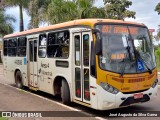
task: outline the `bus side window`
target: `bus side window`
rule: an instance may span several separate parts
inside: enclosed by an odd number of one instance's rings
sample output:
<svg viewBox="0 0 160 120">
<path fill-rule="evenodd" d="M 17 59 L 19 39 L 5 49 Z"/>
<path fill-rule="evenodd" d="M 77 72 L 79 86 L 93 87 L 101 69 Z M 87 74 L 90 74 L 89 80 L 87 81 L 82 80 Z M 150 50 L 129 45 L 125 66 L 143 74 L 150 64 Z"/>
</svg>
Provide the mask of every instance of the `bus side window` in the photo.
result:
<svg viewBox="0 0 160 120">
<path fill-rule="evenodd" d="M 45 58 L 46 56 L 46 46 L 47 38 L 46 34 L 40 34 L 39 37 L 39 45 L 38 56 L 41 58 Z"/>
<path fill-rule="evenodd" d="M 25 37 L 20 37 L 19 39 L 18 37 L 18 42 L 17 55 L 21 57 L 27 56 L 26 55 L 26 42 L 27 38 Z"/>
<path fill-rule="evenodd" d="M 62 31 L 60 32 L 53 32 L 48 34 L 48 40 L 47 49 L 47 53 L 48 57 L 56 57 L 63 58 L 61 57 L 65 58 L 69 56 L 69 31 Z"/>
<path fill-rule="evenodd" d="M 63 32 L 59 32 L 57 36 L 58 37 L 58 41 L 57 41 L 59 45 L 58 50 L 59 48 L 59 54 L 58 52 L 57 57 L 63 57 L 67 58 L 69 55 L 69 31 L 61 31 Z"/>
<path fill-rule="evenodd" d="M 8 44 L 8 50 L 7 53 L 8 51 L 8 56 L 16 56 L 17 52 L 17 39 L 15 38 L 11 38 L 13 39 L 9 39 Z"/>
<path fill-rule="evenodd" d="M 48 57 L 54 57 L 55 51 L 56 45 L 55 47 L 57 36 L 57 34 L 55 33 L 49 33 L 48 36 L 48 40 L 47 49 L 47 53 Z"/>
<path fill-rule="evenodd" d="M 3 45 L 3 47 L 4 51 L 3 49 L 4 53 L 3 51 L 5 57 L 6 55 L 7 57 L 8 45 L 8 40 L 4 40 Z"/>
</svg>

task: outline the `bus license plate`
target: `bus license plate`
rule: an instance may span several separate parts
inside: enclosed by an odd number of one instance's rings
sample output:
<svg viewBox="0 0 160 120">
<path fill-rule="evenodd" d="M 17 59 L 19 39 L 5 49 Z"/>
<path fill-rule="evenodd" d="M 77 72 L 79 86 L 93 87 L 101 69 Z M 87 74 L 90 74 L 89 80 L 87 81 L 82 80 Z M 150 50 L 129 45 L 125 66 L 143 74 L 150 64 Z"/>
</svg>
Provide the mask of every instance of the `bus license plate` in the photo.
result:
<svg viewBox="0 0 160 120">
<path fill-rule="evenodd" d="M 134 94 L 134 99 L 138 99 L 143 98 L 143 93 L 137 93 L 139 94 Z"/>
</svg>

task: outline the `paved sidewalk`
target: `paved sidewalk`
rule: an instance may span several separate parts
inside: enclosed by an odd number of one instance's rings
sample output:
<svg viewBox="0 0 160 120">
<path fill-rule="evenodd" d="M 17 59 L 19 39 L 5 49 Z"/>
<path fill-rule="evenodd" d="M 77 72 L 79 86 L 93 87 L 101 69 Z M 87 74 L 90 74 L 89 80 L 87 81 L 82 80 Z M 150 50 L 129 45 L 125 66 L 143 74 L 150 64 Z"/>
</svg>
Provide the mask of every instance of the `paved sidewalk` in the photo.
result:
<svg viewBox="0 0 160 120">
<path fill-rule="evenodd" d="M 33 95 L 29 93 L 23 92 L 25 91 L 20 90 L 7 86 L 4 85 L 0 83 L 0 111 L 72 111 L 71 109 L 61 106 L 53 102 L 49 101 L 46 100 Z M 96 119 L 92 117 L 69 117 L 61 118 L 63 117 L 58 117 L 56 118 L 23 118 L 23 120 L 25 119 L 30 120 L 52 120 L 56 119 L 63 120 L 73 120 L 82 119 L 87 120 Z M 18 118 L 11 118 L 8 120 L 18 120 Z M 64 113 L 62 112 L 61 112 L 62 114 Z"/>
</svg>

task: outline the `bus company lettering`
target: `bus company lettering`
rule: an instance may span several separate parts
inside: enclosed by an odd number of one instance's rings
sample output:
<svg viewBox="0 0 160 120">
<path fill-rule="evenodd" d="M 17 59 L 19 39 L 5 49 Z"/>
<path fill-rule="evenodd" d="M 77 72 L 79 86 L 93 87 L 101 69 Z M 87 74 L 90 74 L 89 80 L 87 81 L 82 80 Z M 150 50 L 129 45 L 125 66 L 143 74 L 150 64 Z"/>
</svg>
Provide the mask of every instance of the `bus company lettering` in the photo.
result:
<svg viewBox="0 0 160 120">
<path fill-rule="evenodd" d="M 15 60 L 15 62 L 14 63 L 18 65 L 22 65 L 22 60 Z"/>
<path fill-rule="evenodd" d="M 47 64 L 43 64 L 41 61 L 41 67 L 44 68 L 49 68 L 49 63 Z"/>
<path fill-rule="evenodd" d="M 41 71 L 43 75 L 52 76 L 52 72 L 48 72 L 41 70 L 43 71 Z"/>
</svg>

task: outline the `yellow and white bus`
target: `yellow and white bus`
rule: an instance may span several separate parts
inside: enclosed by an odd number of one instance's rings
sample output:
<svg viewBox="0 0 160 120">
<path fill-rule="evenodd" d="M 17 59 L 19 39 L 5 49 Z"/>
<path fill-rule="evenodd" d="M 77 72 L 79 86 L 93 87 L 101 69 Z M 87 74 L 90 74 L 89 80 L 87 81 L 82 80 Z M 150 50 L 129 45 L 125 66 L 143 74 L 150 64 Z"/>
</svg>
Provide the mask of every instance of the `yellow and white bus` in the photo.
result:
<svg viewBox="0 0 160 120">
<path fill-rule="evenodd" d="M 157 96 L 158 82 L 154 51 L 147 27 L 143 24 L 123 21 L 119 20 L 103 19 L 82 19 L 53 25 L 45 27 L 33 29 L 4 36 L 3 41 L 3 52 L 4 74 L 6 78 L 16 84 L 17 87 L 21 88 L 25 86 L 29 87 L 30 89 L 43 91 L 55 95 L 60 95 L 64 104 L 68 104 L 71 102 L 75 102 L 99 110 L 104 110 L 122 107 L 145 102 L 152 100 Z"/>
</svg>

